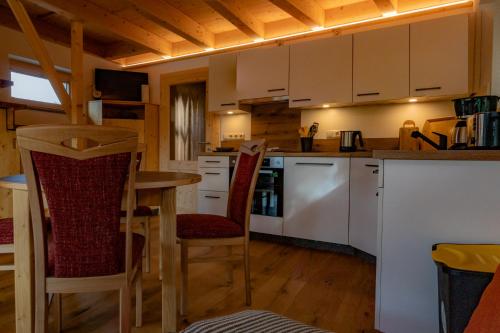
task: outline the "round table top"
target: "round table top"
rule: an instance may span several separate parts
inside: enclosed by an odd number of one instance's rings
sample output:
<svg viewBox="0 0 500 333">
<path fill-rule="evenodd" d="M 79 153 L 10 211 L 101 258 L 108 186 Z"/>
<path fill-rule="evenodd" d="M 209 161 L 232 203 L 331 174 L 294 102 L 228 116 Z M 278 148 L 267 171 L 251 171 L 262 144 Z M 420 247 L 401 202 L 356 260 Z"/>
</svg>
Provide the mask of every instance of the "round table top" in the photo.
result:
<svg viewBox="0 0 500 333">
<path fill-rule="evenodd" d="M 173 172 L 147 171 L 139 171 L 136 176 L 136 189 L 156 189 L 174 187 L 193 184 L 197 183 L 201 181 L 201 175 L 189 173 Z M 27 190 L 26 180 L 24 174 L 19 174 L 19 175 L 4 177 L 0 178 L 0 188 L 23 190 Z"/>
</svg>

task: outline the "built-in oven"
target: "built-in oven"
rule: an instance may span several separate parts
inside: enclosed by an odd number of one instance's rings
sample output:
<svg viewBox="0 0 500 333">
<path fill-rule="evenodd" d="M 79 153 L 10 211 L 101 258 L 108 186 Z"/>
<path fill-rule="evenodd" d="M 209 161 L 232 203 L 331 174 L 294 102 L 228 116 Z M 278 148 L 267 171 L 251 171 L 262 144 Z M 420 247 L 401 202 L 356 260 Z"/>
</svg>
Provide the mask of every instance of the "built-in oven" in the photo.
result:
<svg viewBox="0 0 500 333">
<path fill-rule="evenodd" d="M 262 164 L 256 184 L 252 205 L 251 213 L 250 230 L 254 232 L 259 232 L 269 234 L 282 235 L 283 225 L 283 195 L 284 173 L 284 161 L 283 157 L 265 157 Z M 236 157 L 230 157 L 230 178 L 232 176 L 236 162 Z"/>
</svg>

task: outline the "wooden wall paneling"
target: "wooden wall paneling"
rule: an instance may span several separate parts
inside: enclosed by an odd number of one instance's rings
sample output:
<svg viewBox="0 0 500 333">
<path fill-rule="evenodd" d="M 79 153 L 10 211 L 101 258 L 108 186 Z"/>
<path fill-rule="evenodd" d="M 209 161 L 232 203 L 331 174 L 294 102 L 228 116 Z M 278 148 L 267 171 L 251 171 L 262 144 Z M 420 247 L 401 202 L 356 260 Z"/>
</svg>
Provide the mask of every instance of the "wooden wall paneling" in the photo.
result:
<svg viewBox="0 0 500 333">
<path fill-rule="evenodd" d="M 84 106 L 83 58 L 83 22 L 79 21 L 72 21 L 71 24 L 71 98 L 71 120 L 73 124 L 87 124 L 87 115 Z"/>
<path fill-rule="evenodd" d="M 144 140 L 146 146 L 145 169 L 151 171 L 157 171 L 159 168 L 159 128 L 158 124 L 159 120 L 159 105 L 147 104 L 145 105 Z"/>
<path fill-rule="evenodd" d="M 265 138 L 268 142 L 268 147 L 278 147 L 283 150 L 298 151 L 300 147 L 298 129 L 300 126 L 300 112 L 298 111 L 289 109 L 288 102 L 280 103 L 256 105 L 252 107 L 252 114 L 251 129 L 252 139 Z"/>
<path fill-rule="evenodd" d="M 364 142 L 364 149 L 369 151 L 376 150 L 390 150 L 399 149 L 399 138 L 363 138 Z M 313 142 L 313 151 L 318 152 L 338 152 L 340 145 L 340 139 L 337 138 L 333 139 L 315 139 Z"/>
<path fill-rule="evenodd" d="M 0 176 L 6 176 L 20 173 L 20 158 L 16 148 L 15 142 L 16 136 L 14 131 L 6 131 L 6 119 L 5 115 L 6 109 L 0 109 L 0 155 L 2 159 L 2 163 L 0 163 Z M 0 189 L 0 218 L 12 217 L 13 211 L 12 190 Z"/>
</svg>

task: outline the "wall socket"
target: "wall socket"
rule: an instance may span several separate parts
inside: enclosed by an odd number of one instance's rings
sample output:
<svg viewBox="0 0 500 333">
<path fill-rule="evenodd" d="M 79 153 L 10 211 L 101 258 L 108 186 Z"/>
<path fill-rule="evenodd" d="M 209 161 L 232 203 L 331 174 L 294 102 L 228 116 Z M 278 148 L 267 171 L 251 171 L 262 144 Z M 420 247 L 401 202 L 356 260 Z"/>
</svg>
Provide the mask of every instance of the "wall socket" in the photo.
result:
<svg viewBox="0 0 500 333">
<path fill-rule="evenodd" d="M 340 137 L 340 130 L 327 130 L 326 133 L 326 138 L 329 139 L 334 139 Z"/>
<path fill-rule="evenodd" d="M 229 133 L 224 133 L 223 136 L 223 140 L 244 140 L 245 138 L 245 133 L 241 132 L 233 132 Z"/>
</svg>

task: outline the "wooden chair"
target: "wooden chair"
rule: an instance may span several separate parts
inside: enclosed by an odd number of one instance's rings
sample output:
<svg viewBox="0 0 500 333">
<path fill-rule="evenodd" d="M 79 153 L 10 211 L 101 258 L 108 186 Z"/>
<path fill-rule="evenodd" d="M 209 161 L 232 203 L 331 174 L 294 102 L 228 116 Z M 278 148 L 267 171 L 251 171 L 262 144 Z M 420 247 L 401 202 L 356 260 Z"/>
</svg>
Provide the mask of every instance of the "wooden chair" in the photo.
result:
<svg viewBox="0 0 500 333">
<path fill-rule="evenodd" d="M 12 218 L 4 218 L 0 220 L 0 254 L 14 254 L 13 229 L 13 222 Z M 0 266 L 0 271 L 10 271 L 15 269 L 14 264 L 4 264 Z"/>
<path fill-rule="evenodd" d="M 251 305 L 250 269 L 249 264 L 249 232 L 250 214 L 255 187 L 261 165 L 265 154 L 266 144 L 264 140 L 246 141 L 241 145 L 230 187 L 227 211 L 227 217 L 205 214 L 183 214 L 177 215 L 177 235 L 181 248 L 181 273 L 182 277 L 181 302 L 180 306 L 182 315 L 186 315 L 187 305 L 188 264 L 203 262 L 226 262 L 229 280 L 231 283 L 233 274 L 233 262 L 244 260 L 245 278 L 246 304 Z M 188 253 L 189 247 L 212 247 L 215 246 L 225 246 L 227 255 L 220 257 L 207 257 L 189 258 Z M 236 255 L 232 253 L 232 246 L 243 246 L 243 255 Z"/>
<path fill-rule="evenodd" d="M 131 232 L 132 209 L 135 197 L 135 186 L 137 134 L 130 130 L 97 126 L 62 125 L 26 126 L 17 130 L 17 139 L 27 180 L 33 231 L 35 286 L 35 333 L 47 332 L 47 293 L 55 294 L 57 327 L 61 329 L 60 294 L 120 290 L 120 333 L 130 332 L 131 291 L 134 283 L 136 287 L 136 326 L 142 326 L 142 252 L 145 238 Z M 126 232 L 120 233 L 120 218 L 121 202 L 128 175 Z M 42 200 L 42 189 L 46 197 L 51 217 L 51 234 L 47 233 Z"/>
</svg>

